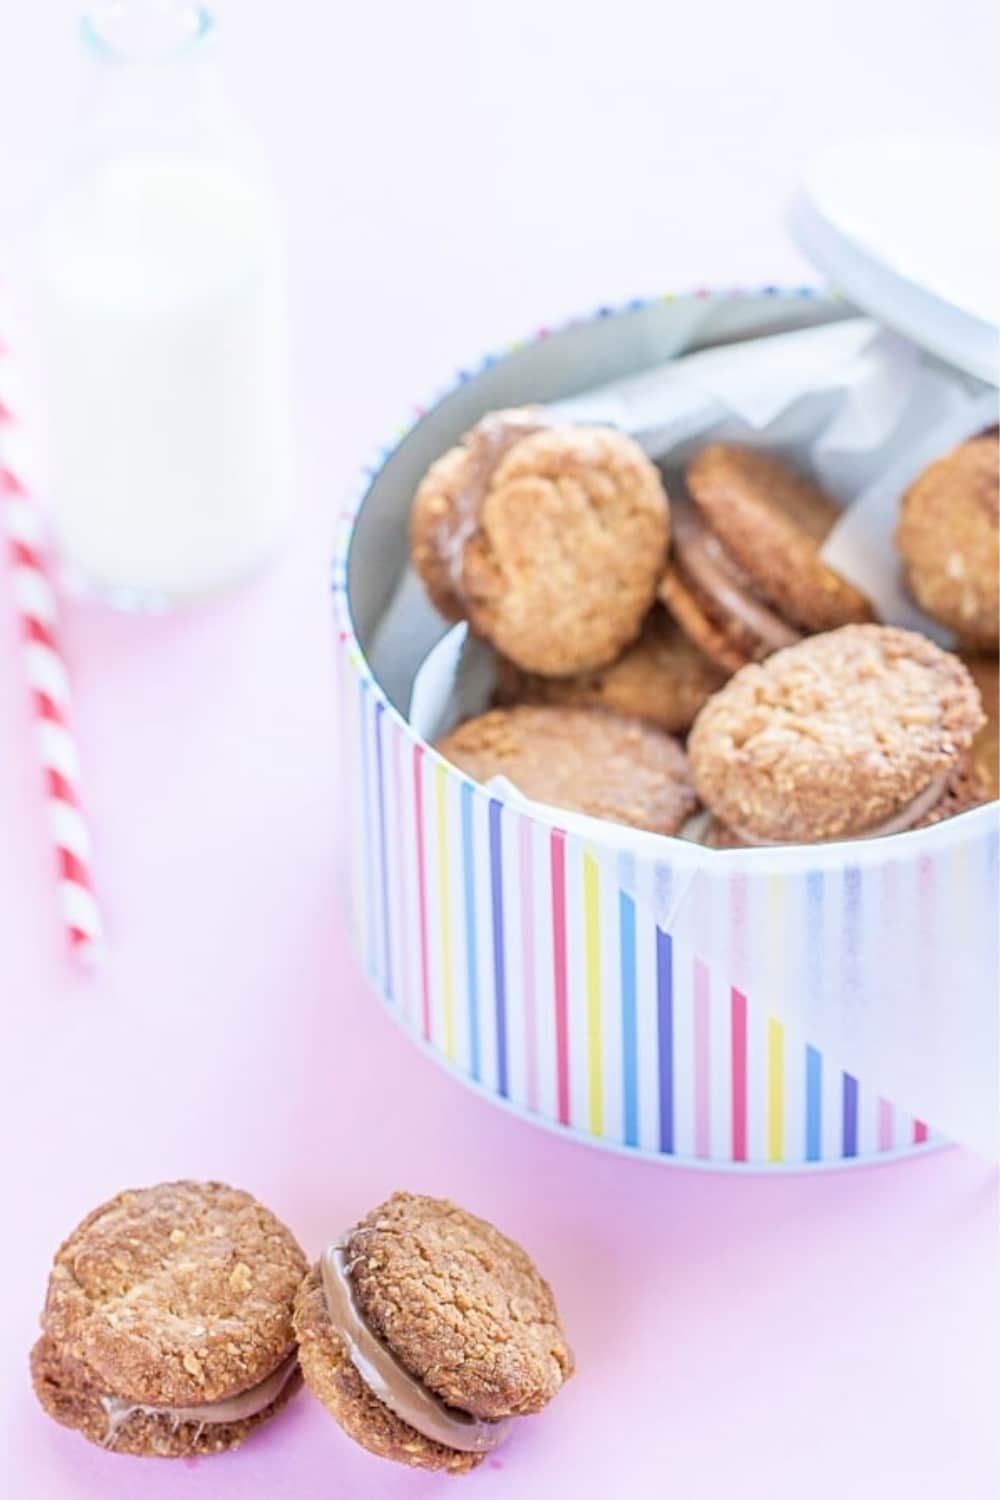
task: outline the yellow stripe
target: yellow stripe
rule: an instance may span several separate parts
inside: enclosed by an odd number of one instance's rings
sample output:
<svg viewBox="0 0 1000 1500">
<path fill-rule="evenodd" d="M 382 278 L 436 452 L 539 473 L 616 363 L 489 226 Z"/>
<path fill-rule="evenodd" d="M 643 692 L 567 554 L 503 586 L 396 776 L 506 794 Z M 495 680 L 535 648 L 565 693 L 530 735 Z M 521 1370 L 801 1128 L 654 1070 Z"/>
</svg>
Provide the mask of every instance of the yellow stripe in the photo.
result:
<svg viewBox="0 0 1000 1500">
<path fill-rule="evenodd" d="M 784 1029 L 781 1023 L 773 1017 L 768 1017 L 768 1159 L 773 1162 L 783 1161 L 784 1127 Z"/>
<path fill-rule="evenodd" d="M 784 984 L 784 976 L 785 936 L 784 932 L 785 918 L 785 878 L 781 875 L 771 875 L 768 881 L 768 934 L 769 964 L 771 971 L 776 977 L 775 987 L 779 999 L 783 998 Z"/>
<path fill-rule="evenodd" d="M 443 1012 L 445 1054 L 449 1061 L 454 1061 L 455 1055 L 452 958 L 451 914 L 449 884 L 449 852 L 447 834 L 447 789 L 449 770 L 443 763 L 436 765 L 436 800 L 437 852 L 441 930 Z"/>
<path fill-rule="evenodd" d="M 587 1003 L 589 1107 L 590 1132 L 599 1136 L 603 1134 L 602 1030 L 601 1025 L 601 979 L 599 869 L 597 862 L 588 854 L 583 855 L 585 941 L 587 978 Z"/>
</svg>

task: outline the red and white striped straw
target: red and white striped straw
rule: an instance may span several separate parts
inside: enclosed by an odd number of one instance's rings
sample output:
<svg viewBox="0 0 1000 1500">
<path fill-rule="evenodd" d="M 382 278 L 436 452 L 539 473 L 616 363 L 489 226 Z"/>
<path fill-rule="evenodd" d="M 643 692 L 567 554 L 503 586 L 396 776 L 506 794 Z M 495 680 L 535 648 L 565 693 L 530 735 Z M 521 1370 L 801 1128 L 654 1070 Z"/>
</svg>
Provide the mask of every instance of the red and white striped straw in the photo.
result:
<svg viewBox="0 0 1000 1500">
<path fill-rule="evenodd" d="M 93 960 L 102 932 L 102 924 L 92 882 L 90 832 L 81 810 L 78 756 L 71 726 L 69 673 L 58 641 L 59 607 L 48 563 L 43 516 L 36 497 L 14 455 L 15 413 L 0 393 L 0 507 L 12 580 L 13 597 L 21 628 L 24 665 L 35 718 L 37 751 L 42 769 L 51 836 L 56 851 L 62 919 L 72 953 L 83 960 Z M 7 347 L 0 342 L 0 360 L 6 363 Z"/>
</svg>

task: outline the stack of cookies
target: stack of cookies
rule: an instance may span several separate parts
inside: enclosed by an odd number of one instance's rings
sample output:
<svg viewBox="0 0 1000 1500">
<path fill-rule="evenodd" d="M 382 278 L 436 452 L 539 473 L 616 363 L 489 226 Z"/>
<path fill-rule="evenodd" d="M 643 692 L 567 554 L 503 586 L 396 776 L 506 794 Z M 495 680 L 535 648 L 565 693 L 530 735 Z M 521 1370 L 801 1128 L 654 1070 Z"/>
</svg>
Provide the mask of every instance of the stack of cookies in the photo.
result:
<svg viewBox="0 0 1000 1500">
<path fill-rule="evenodd" d="M 818 486 L 774 455 L 716 442 L 696 453 L 669 497 L 658 469 L 628 435 L 605 427 L 555 427 L 540 408 L 492 412 L 431 467 L 416 493 L 411 516 L 412 560 L 438 610 L 450 620 L 462 619 L 498 652 L 495 705 L 442 738 L 437 749 L 478 782 L 502 775 L 532 799 L 656 833 L 680 834 L 700 805 L 709 812 L 707 843 L 720 848 L 887 836 L 956 815 L 996 795 L 995 714 L 998 595 L 998 453 L 996 432 L 973 439 L 930 467 L 901 499 L 898 548 L 914 598 L 957 637 L 962 657 L 913 632 L 878 624 L 871 601 L 824 561 L 821 550 L 840 510 Z M 982 686 L 993 709 L 991 731 L 983 711 Z"/>
</svg>

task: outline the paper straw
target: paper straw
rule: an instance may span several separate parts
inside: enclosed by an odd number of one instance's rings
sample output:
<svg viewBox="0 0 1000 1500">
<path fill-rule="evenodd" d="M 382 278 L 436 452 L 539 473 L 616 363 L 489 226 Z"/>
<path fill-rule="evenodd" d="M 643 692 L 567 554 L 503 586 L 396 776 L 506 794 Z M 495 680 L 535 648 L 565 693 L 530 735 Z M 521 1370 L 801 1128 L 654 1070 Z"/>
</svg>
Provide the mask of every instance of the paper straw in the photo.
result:
<svg viewBox="0 0 1000 1500">
<path fill-rule="evenodd" d="M 12 437 L 17 426 L 15 412 L 0 393 L 0 506 L 15 607 L 21 628 L 24 669 L 31 697 L 36 733 L 36 750 L 43 774 L 50 833 L 57 860 L 61 914 L 71 952 L 81 961 L 93 961 L 103 928 L 94 892 L 91 868 L 91 837 L 81 809 L 78 757 L 71 726 L 69 672 L 59 644 L 59 609 L 45 550 L 43 517 L 38 501 L 14 455 Z M 0 361 L 7 355 L 7 348 L 0 340 Z"/>
</svg>

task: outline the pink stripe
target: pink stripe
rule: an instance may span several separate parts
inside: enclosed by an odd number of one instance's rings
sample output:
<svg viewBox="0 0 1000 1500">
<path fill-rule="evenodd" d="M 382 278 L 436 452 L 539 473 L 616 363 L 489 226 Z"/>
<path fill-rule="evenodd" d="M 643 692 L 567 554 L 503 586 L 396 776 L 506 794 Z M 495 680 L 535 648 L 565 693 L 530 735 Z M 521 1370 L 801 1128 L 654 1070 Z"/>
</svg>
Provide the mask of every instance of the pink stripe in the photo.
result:
<svg viewBox="0 0 1000 1500">
<path fill-rule="evenodd" d="M 532 842 L 532 825 L 526 817 L 519 820 L 519 860 L 521 895 L 522 982 L 524 1002 L 526 1101 L 529 1109 L 538 1111 L 538 1079 L 534 953 L 534 925 L 536 918 L 534 906 Z"/>
<path fill-rule="evenodd" d="M 892 1149 L 894 1142 L 894 1109 L 892 1103 L 880 1098 L 878 1102 L 877 1134 L 878 1150 L 883 1151 Z"/>
<path fill-rule="evenodd" d="M 557 1086 L 557 1117 L 561 1124 L 570 1124 L 569 1087 L 567 958 L 566 912 L 565 905 L 565 832 L 554 828 L 550 837 L 553 937 L 555 1027 Z"/>
<path fill-rule="evenodd" d="M 731 877 L 730 888 L 730 911 L 733 977 L 740 983 L 744 982 L 746 961 L 747 877 L 741 873 Z"/>
<path fill-rule="evenodd" d="M 697 958 L 694 962 L 694 1117 L 695 1155 L 707 1159 L 710 1155 L 711 1137 L 710 1090 L 710 982 L 708 968 Z"/>
<path fill-rule="evenodd" d="M 399 918 L 400 963 L 397 968 L 397 982 L 403 1015 L 408 1022 L 412 1021 L 409 944 L 409 933 L 407 917 L 407 903 L 408 877 L 406 860 L 401 857 L 396 860 L 398 880 L 397 907 Z M 407 750 L 407 742 L 404 735 L 393 724 L 389 732 L 395 735 L 398 751 L 392 759 L 393 767 L 393 788 L 396 808 L 397 830 L 403 827 L 403 809 L 404 761 Z M 387 716 L 385 722 L 390 723 Z"/>
<path fill-rule="evenodd" d="M 913 1124 L 912 1137 L 914 1144 L 920 1144 L 925 1143 L 928 1139 L 929 1133 L 928 1126 L 922 1121 L 918 1120 L 914 1120 Z"/>
<path fill-rule="evenodd" d="M 735 986 L 731 990 L 732 1112 L 732 1156 L 734 1161 L 747 1161 L 747 998 Z"/>
<path fill-rule="evenodd" d="M 422 1027 L 424 1038 L 430 1040 L 431 1030 L 427 917 L 427 904 L 424 827 L 421 767 L 424 752 L 423 747 L 419 743 L 414 745 L 413 756 L 413 775 L 415 828 L 417 851 L 418 896 L 420 942 L 422 1010 Z"/>
</svg>

